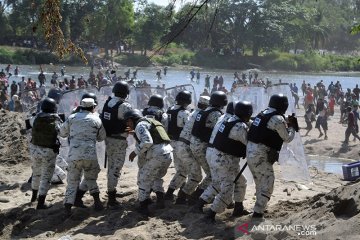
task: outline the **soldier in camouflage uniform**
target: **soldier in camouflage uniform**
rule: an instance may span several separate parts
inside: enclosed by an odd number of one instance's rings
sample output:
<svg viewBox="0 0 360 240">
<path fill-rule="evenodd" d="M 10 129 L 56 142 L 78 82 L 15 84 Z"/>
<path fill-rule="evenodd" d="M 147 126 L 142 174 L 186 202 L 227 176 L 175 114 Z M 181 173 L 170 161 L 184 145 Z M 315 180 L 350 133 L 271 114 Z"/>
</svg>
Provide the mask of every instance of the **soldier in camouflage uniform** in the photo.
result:
<svg viewBox="0 0 360 240">
<path fill-rule="evenodd" d="M 190 148 L 196 161 L 201 167 L 205 171 L 206 176 L 198 186 L 198 187 L 194 193 L 195 188 L 188 191 L 194 192 L 192 196 L 195 201 L 196 201 L 211 182 L 211 175 L 209 166 L 206 160 L 206 152 L 211 134 L 214 127 L 216 123 L 222 114 L 221 109 L 227 105 L 227 97 L 225 93 L 221 91 L 215 91 L 210 98 L 210 107 L 200 112 L 196 115 L 194 124 L 192 130 L 192 136 L 190 142 Z"/>
<path fill-rule="evenodd" d="M 191 114 L 188 121 L 185 124 L 180 134 L 179 139 L 176 143 L 175 151 L 182 164 L 179 166 L 181 167 L 180 171 L 182 174 L 178 174 L 178 178 L 173 178 L 169 186 L 169 189 L 176 189 L 183 185 L 185 186 L 180 189 L 176 200 L 176 204 L 185 204 L 188 198 L 191 193 L 196 187 L 202 179 L 201 170 L 200 165 L 195 162 L 194 158 L 190 149 L 191 130 L 195 121 L 196 114 L 205 109 L 209 106 L 210 97 L 206 96 L 201 96 L 197 106 L 198 108 L 193 112 Z"/>
<path fill-rule="evenodd" d="M 295 131 L 297 124 L 296 118 L 289 118 L 288 124 L 284 116 L 284 115 L 288 107 L 288 101 L 287 97 L 281 94 L 271 96 L 268 108 L 257 115 L 257 116 L 251 125 L 248 133 L 247 156 L 248 165 L 253 175 L 256 187 L 256 201 L 254 209 L 253 218 L 262 218 L 268 202 L 273 191 L 274 181 L 274 175 L 273 164 L 278 161 L 279 155 L 283 142 L 291 142 L 295 135 Z"/>
<path fill-rule="evenodd" d="M 157 208 L 164 208 L 164 195 L 163 182 L 162 178 L 166 175 L 167 170 L 173 158 L 173 154 L 172 153 L 173 149 L 170 144 L 170 140 L 162 124 L 154 119 L 152 118 L 143 118 L 141 112 L 137 110 L 131 110 L 125 114 L 124 118 L 127 122 L 127 126 L 129 127 L 130 131 L 134 131 L 134 136 L 137 141 L 135 151 L 132 152 L 129 157 L 131 162 L 137 156 L 145 160 L 139 166 L 138 178 L 137 183 L 139 188 L 139 192 L 138 196 L 140 204 L 139 212 L 145 215 L 149 215 L 148 206 L 151 201 L 150 196 L 151 190 L 155 192 L 157 196 Z"/>
<path fill-rule="evenodd" d="M 106 153 L 108 165 L 107 177 L 108 199 L 108 206 L 116 206 L 120 203 L 116 199 L 116 189 L 123 165 L 125 160 L 127 144 L 126 138 L 128 134 L 125 132 L 126 124 L 123 118 L 126 112 L 132 109 L 131 105 L 125 100 L 129 93 L 129 87 L 127 83 L 123 81 L 120 81 L 115 84 L 112 90 L 115 96 L 108 99 L 104 105 L 103 110 L 100 117 L 106 130 L 107 137 L 105 141 L 106 145 Z"/>
<path fill-rule="evenodd" d="M 189 173 L 188 166 L 190 165 L 185 161 L 189 159 L 180 158 L 183 156 L 176 156 L 177 151 L 181 151 L 178 145 L 183 143 L 179 139 L 186 122 L 189 120 L 190 112 L 186 109 L 192 101 L 191 94 L 189 91 L 180 91 L 175 98 L 176 104 L 168 109 L 167 113 L 169 116 L 167 132 L 171 140 L 171 145 L 174 149 L 174 164 L 176 172 L 170 183 L 170 184 L 165 196 L 165 199 L 169 200 L 173 200 L 173 192 L 181 186 L 185 182 L 187 174 Z"/>
<path fill-rule="evenodd" d="M 50 183 L 55 167 L 56 157 L 60 147 L 57 137 L 61 122 L 62 122 L 60 118 L 57 114 L 57 109 L 55 100 L 51 98 L 46 98 L 42 101 L 41 108 L 41 112 L 39 112 L 30 124 L 32 125 L 32 136 L 30 149 L 30 153 L 32 160 L 32 168 L 33 174 L 31 183 L 32 189 L 32 195 L 31 202 L 35 202 L 39 193 L 38 200 L 37 209 L 47 209 L 49 206 L 45 204 L 45 199 L 49 189 Z"/>
<path fill-rule="evenodd" d="M 242 174 L 234 186 L 234 181 L 240 170 L 239 161 L 240 163 L 240 158 L 246 158 L 246 151 L 248 123 L 252 114 L 253 110 L 251 102 L 241 101 L 235 105 L 234 114 L 230 119 L 223 119 L 218 128 L 213 141 L 213 156 L 208 163 L 210 167 L 212 178 L 212 183 L 207 188 L 201 196 L 195 208 L 197 210 L 202 212 L 204 204 L 213 202 L 207 215 L 206 220 L 215 221 L 215 215 L 224 211 L 226 207 L 232 203 L 232 197 L 234 192 L 235 206 L 232 216 L 241 216 L 247 213 L 244 209 L 243 205 L 246 189 L 246 179 Z"/>
<path fill-rule="evenodd" d="M 208 147 L 206 151 L 206 161 L 209 163 L 210 162 L 212 157 L 216 155 L 213 154 L 213 147 L 212 145 L 219 128 L 223 121 L 226 121 L 232 117 L 234 113 L 234 107 L 235 103 L 233 102 L 229 102 L 227 106 L 225 114 L 220 117 L 215 125 L 210 138 L 209 141 Z"/>
<path fill-rule="evenodd" d="M 167 112 L 166 114 L 163 110 L 164 106 L 164 101 L 162 96 L 158 94 L 157 94 L 150 96 L 148 103 L 148 107 L 144 108 L 142 114 L 146 117 L 152 117 L 156 120 L 162 123 L 165 128 L 166 129 L 167 129 L 168 117 Z"/>
<path fill-rule="evenodd" d="M 77 189 L 81 180 L 82 170 L 84 174 L 84 181 L 86 181 L 86 188 L 82 189 L 83 184 L 80 184 L 79 190 L 83 192 L 88 190 L 93 197 L 95 210 L 101 210 L 103 207 L 99 197 L 99 189 L 96 181 L 100 171 L 100 167 L 97 160 L 96 147 L 96 141 L 103 141 L 106 137 L 106 133 L 101 121 L 95 111 L 96 104 L 93 98 L 86 98 L 81 101 L 81 108 L 80 112 L 70 115 L 60 129 L 60 136 L 65 137 L 69 137 L 70 145 L 68 159 L 68 167 L 67 186 L 64 203 L 65 207 L 65 215 L 67 216 L 71 215 L 71 207 L 75 204 L 75 199 L 79 200 L 78 192 Z"/>
</svg>

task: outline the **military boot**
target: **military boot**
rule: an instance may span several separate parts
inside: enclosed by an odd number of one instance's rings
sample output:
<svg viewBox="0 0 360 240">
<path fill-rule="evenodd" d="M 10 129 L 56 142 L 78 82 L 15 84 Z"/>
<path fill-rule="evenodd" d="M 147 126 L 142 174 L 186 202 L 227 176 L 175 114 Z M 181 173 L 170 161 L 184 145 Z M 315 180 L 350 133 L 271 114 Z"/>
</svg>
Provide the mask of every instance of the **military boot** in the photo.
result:
<svg viewBox="0 0 360 240">
<path fill-rule="evenodd" d="M 242 202 L 235 202 L 235 206 L 233 211 L 232 216 L 237 217 L 243 216 L 249 214 L 249 212 L 245 210 Z"/>
<path fill-rule="evenodd" d="M 210 223 L 215 223 L 215 220 L 216 212 L 215 212 L 210 209 L 209 210 L 208 212 L 207 212 L 205 217 L 203 218 L 205 222 Z"/>
<path fill-rule="evenodd" d="M 36 210 L 37 209 L 47 209 L 51 207 L 53 205 L 49 205 L 45 204 L 45 201 L 46 195 L 39 195 L 38 198 L 38 202 Z"/>
<path fill-rule="evenodd" d="M 85 206 L 82 200 L 83 197 L 86 192 L 87 191 L 83 191 L 78 188 L 76 194 L 76 196 L 74 204 L 75 207 L 86 208 L 88 207 L 86 206 Z"/>
<path fill-rule="evenodd" d="M 252 216 L 251 217 L 251 221 L 257 222 L 261 222 L 264 221 L 264 215 L 265 214 L 261 213 L 254 212 Z"/>
<path fill-rule="evenodd" d="M 108 201 L 107 205 L 112 207 L 115 206 L 119 206 L 120 204 L 116 199 L 116 191 L 110 191 L 112 192 L 108 192 Z"/>
<path fill-rule="evenodd" d="M 191 209 L 192 212 L 195 213 L 203 213 L 203 207 L 208 203 L 201 198 L 199 198 L 197 202 Z"/>
<path fill-rule="evenodd" d="M 188 200 L 189 195 L 182 191 L 184 190 L 180 189 L 178 193 L 178 194 L 175 204 L 180 204 L 178 205 L 185 204 L 187 203 L 187 198 Z"/>
<path fill-rule="evenodd" d="M 169 187 L 165 195 L 165 200 L 171 200 L 172 201 L 174 197 L 173 194 L 175 190 L 176 189 L 170 188 Z"/>
<path fill-rule="evenodd" d="M 104 209 L 104 208 L 99 196 L 99 193 L 93 193 L 92 195 L 94 199 L 94 207 L 95 211 L 100 211 Z"/>
<path fill-rule="evenodd" d="M 148 208 L 149 202 L 147 199 L 143 201 L 140 201 L 139 205 L 140 203 L 140 205 L 138 209 L 138 212 L 143 215 L 145 216 L 149 216 L 149 210 Z"/>
<path fill-rule="evenodd" d="M 195 190 L 196 191 L 192 193 L 188 200 L 188 204 L 191 205 L 192 205 L 196 204 L 199 198 L 204 191 L 203 189 L 198 188 Z"/>
<path fill-rule="evenodd" d="M 64 205 L 64 214 L 65 218 L 67 218 L 71 216 L 72 212 L 71 213 L 72 204 L 67 203 L 65 204 Z"/>
<path fill-rule="evenodd" d="M 35 202 L 37 198 L 38 190 L 36 190 L 32 189 L 32 193 L 31 202 Z"/>
<path fill-rule="evenodd" d="M 162 192 L 156 192 L 157 199 L 156 203 L 156 207 L 159 209 L 164 209 L 165 207 L 165 200 L 164 195 L 166 195 Z"/>
</svg>

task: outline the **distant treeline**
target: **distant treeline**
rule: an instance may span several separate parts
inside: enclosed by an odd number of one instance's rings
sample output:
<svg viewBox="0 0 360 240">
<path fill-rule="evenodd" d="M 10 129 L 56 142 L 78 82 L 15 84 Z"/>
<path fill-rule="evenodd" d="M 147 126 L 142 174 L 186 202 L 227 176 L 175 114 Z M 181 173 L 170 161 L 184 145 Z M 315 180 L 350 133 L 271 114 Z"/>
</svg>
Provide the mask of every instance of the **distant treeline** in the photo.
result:
<svg viewBox="0 0 360 240">
<path fill-rule="evenodd" d="M 338 57 L 328 54 L 321 56 L 317 52 L 331 52 L 337 55 L 349 55 L 360 49 L 360 35 L 350 35 L 350 30 L 354 23 L 360 22 L 360 2 L 356 0 L 231 0 L 224 1 L 215 0 L 203 5 L 204 0 L 198 1 L 196 6 L 192 3 L 186 3 L 176 12 L 171 4 L 165 7 L 143 1 L 123 0 L 85 0 L 81 1 L 61 1 L 60 13 L 62 17 L 61 28 L 65 37 L 97 54 L 99 49 L 105 49 L 105 57 L 113 58 L 122 63 L 133 65 L 147 65 L 153 63 L 166 65 L 177 64 L 188 64 L 230 68 L 241 66 L 246 68 L 248 64 L 258 64 L 265 68 L 303 71 L 324 70 L 354 70 L 359 67 L 352 57 Z M 24 1 L 20 0 L 0 1 L 0 43 L 42 49 L 45 45 L 40 16 L 43 0 Z M 43 61 L 34 50 L 29 56 L 19 57 L 26 54 L 18 53 L 11 57 L 7 56 L 1 60 L 33 62 Z M 170 41 L 176 44 L 184 53 L 176 53 L 161 49 L 149 62 L 146 58 L 161 46 L 166 46 Z M 287 52 L 300 52 L 305 54 L 291 55 Z"/>
</svg>

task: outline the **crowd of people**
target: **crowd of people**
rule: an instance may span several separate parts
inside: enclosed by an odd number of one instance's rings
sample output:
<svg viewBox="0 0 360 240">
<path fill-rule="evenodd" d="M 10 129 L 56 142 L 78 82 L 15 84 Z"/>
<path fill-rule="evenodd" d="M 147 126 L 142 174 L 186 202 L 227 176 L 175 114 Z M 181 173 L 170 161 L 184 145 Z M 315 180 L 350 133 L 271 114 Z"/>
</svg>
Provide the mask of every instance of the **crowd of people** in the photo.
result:
<svg viewBox="0 0 360 240">
<path fill-rule="evenodd" d="M 82 97 L 80 106 L 65 120 L 57 113 L 57 101 L 48 97 L 42 101 L 40 112 L 29 120 L 32 139 L 30 149 L 33 163 L 32 192 L 31 202 L 37 202 L 37 209 L 46 209 L 50 206 L 45 203 L 51 177 L 54 171 L 56 155 L 59 151 L 58 137 L 68 138 L 69 143 L 67 183 L 64 204 L 64 218 L 72 215 L 72 207 L 87 208 L 82 200 L 87 191 L 94 198 L 94 209 L 100 211 L 105 207 L 99 198 L 100 190 L 97 183 L 97 178 L 100 171 L 95 145 L 96 141 L 105 141 L 107 157 L 107 207 L 115 207 L 121 204 L 116 199 L 118 183 L 125 160 L 125 153 L 128 146 L 127 138 L 132 135 L 136 140 L 135 148 L 128 157 L 132 162 L 136 157 L 139 169 L 137 178 L 139 207 L 138 212 L 149 217 L 149 206 L 152 202 L 150 196 L 153 191 L 156 195 L 156 208 L 161 209 L 166 207 L 165 201 L 181 204 L 190 204 L 192 212 L 203 212 L 203 207 L 207 204 L 212 205 L 203 219 L 214 223 L 216 214 L 222 213 L 227 207 L 233 205 L 233 216 L 237 217 L 249 214 L 243 205 L 247 187 L 245 178 L 240 170 L 240 158 L 247 158 L 247 163 L 254 177 L 256 188 L 256 202 L 252 216 L 255 219 L 262 219 L 273 189 L 274 181 L 273 165 L 278 159 L 283 142 L 291 142 L 298 128 L 297 119 L 290 116 L 286 119 L 283 115 L 288 107 L 288 98 L 281 94 L 276 94 L 271 97 L 268 108 L 257 114 L 253 121 L 249 119 L 254 114 L 251 102 L 241 101 L 236 103 L 228 102 L 226 94 L 220 91 L 215 91 L 210 96 L 201 96 L 193 113 L 187 109 L 193 98 L 189 91 L 181 90 L 176 93 L 175 104 L 165 111 L 163 95 L 155 94 L 149 98 L 147 106 L 141 111 L 135 108 L 126 100 L 129 94 L 129 84 L 123 81 L 114 84 L 112 91 L 114 95 L 107 100 L 104 106 L 97 106 L 96 94 L 87 93 Z M 173 160 L 176 172 L 165 191 L 163 178 Z M 100 115 L 96 111 L 96 107 L 102 107 Z M 203 179 L 202 170 L 207 174 Z M 226 113 L 221 112 L 226 106 Z M 178 190 L 177 197 L 173 194 Z"/>
<path fill-rule="evenodd" d="M 358 134 L 359 130 L 358 121 L 360 119 L 358 110 L 359 106 L 359 96 L 360 90 L 357 83 L 352 90 L 349 88 L 344 92 L 339 81 L 335 83 L 331 82 L 327 89 L 322 80 L 312 87 L 309 83 L 307 84 L 304 79 L 301 87 L 302 95 L 304 96 L 305 120 L 307 126 L 305 129 L 307 130 L 306 135 L 313 129 L 312 123 L 315 122 L 315 127 L 319 132 L 319 139 L 324 135 L 324 139 L 328 139 L 327 133 L 328 129 L 328 119 L 334 115 L 335 111 L 335 105 L 339 105 L 340 115 L 339 124 L 346 124 L 347 128 L 345 134 L 344 144 L 348 144 L 350 135 L 354 135 L 354 141 L 359 138 Z M 299 102 L 299 92 L 296 84 L 290 84 L 291 90 L 296 101 Z"/>
</svg>

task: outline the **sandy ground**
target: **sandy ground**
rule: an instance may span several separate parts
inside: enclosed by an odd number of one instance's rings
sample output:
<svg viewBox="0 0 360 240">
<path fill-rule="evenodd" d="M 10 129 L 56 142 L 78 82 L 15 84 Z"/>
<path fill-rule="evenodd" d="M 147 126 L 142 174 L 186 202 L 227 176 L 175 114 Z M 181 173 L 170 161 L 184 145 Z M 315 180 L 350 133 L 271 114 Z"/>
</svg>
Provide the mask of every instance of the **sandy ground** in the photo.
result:
<svg viewBox="0 0 360 240">
<path fill-rule="evenodd" d="M 136 178 L 137 170 L 136 163 L 126 162 L 120 181 L 119 194 L 118 200 L 122 203 L 120 208 L 106 209 L 100 212 L 95 212 L 92 208 L 92 198 L 87 193 L 84 198 L 88 209 L 74 209 L 74 215 L 66 220 L 62 216 L 62 203 L 65 190 L 65 185 L 52 186 L 46 200 L 54 205 L 51 209 L 36 211 L 35 204 L 30 204 L 31 193 L 30 186 L 26 181 L 31 174 L 30 163 L 27 152 L 26 138 L 19 133 L 23 119 L 22 115 L 0 111 L 0 239 L 19 239 L 23 238 L 46 239 L 121 239 L 278 239 L 360 239 L 359 217 L 360 205 L 359 206 L 360 183 L 350 183 L 342 181 L 341 176 L 322 172 L 310 167 L 311 182 L 302 184 L 280 180 L 280 166 L 275 165 L 276 179 L 274 192 L 269 204 L 265 222 L 260 223 L 252 222 L 249 216 L 244 216 L 240 218 L 232 218 L 230 209 L 219 215 L 215 224 L 209 224 L 202 221 L 203 215 L 191 213 L 188 206 L 180 206 L 167 202 L 167 209 L 159 210 L 151 206 L 152 217 L 145 219 L 136 212 L 137 202 L 137 193 Z M 328 156 L 337 156 L 345 158 L 358 159 L 358 142 L 352 143 L 347 147 L 342 146 L 345 128 L 338 124 L 339 117 L 335 115 L 329 122 L 329 140 L 318 139 L 318 133 L 316 129 L 312 130 L 309 137 L 303 137 L 306 153 Z M 253 227 L 278 226 L 292 226 L 298 225 L 315 227 L 315 232 L 302 232 L 297 229 L 272 229 L 265 231 Z M 247 209 L 251 210 L 255 202 L 254 191 L 254 184 L 249 184 L 244 204 Z M 106 179 L 105 170 L 101 170 L 99 181 L 103 202 L 107 199 L 106 192 Z M 172 166 L 165 178 L 165 188 L 175 172 Z M 244 234 L 238 227 L 244 224 L 248 224 L 249 235 Z M 305 126 L 303 118 L 299 117 L 300 126 Z"/>
</svg>

